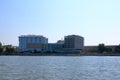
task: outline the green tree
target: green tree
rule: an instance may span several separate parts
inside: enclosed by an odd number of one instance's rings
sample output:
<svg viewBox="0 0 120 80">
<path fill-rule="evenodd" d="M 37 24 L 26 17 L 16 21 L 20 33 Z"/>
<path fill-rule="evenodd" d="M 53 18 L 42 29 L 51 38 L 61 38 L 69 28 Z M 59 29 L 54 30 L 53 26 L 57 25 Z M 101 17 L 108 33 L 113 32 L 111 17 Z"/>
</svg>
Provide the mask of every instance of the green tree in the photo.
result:
<svg viewBox="0 0 120 80">
<path fill-rule="evenodd" d="M 105 50 L 106 49 L 104 44 L 99 44 L 98 47 L 98 52 L 103 53 Z"/>
<path fill-rule="evenodd" d="M 15 48 L 7 47 L 6 48 L 6 52 L 8 53 L 12 53 L 16 52 L 16 49 Z"/>
</svg>

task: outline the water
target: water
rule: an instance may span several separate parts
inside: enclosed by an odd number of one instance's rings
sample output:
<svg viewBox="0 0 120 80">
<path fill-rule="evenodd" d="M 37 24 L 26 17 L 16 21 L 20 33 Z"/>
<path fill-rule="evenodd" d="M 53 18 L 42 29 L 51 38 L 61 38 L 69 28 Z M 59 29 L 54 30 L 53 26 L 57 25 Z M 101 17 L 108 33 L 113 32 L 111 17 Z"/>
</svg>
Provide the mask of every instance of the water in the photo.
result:
<svg viewBox="0 0 120 80">
<path fill-rule="evenodd" d="M 120 80 L 120 57 L 111 56 L 113 57 L 107 56 L 98 57 L 96 56 L 86 56 L 72 57 L 68 57 L 60 56 L 62 57 L 56 56 L 19 56 L 0 56 L 0 80 Z"/>
</svg>

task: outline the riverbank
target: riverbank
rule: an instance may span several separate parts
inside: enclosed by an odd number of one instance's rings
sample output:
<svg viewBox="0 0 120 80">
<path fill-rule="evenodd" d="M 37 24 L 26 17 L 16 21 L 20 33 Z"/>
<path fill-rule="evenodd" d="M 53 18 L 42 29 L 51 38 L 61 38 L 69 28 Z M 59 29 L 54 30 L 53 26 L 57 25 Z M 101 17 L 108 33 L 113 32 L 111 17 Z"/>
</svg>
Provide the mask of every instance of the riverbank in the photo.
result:
<svg viewBox="0 0 120 80">
<path fill-rule="evenodd" d="M 120 53 L 3 53 L 1 54 L 0 55 L 1 56 L 120 56 Z"/>
</svg>

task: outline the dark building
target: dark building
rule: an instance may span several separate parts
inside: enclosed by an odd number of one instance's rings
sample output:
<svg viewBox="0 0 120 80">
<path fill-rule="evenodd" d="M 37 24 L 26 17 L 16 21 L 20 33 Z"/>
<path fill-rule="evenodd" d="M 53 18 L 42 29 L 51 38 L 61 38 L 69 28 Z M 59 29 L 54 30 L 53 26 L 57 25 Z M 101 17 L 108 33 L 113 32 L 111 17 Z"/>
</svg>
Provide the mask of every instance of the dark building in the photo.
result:
<svg viewBox="0 0 120 80">
<path fill-rule="evenodd" d="M 71 49 L 79 50 L 83 50 L 84 46 L 84 38 L 80 36 L 76 35 L 67 35 L 69 36 L 65 36 L 64 43 L 64 48 Z"/>
</svg>

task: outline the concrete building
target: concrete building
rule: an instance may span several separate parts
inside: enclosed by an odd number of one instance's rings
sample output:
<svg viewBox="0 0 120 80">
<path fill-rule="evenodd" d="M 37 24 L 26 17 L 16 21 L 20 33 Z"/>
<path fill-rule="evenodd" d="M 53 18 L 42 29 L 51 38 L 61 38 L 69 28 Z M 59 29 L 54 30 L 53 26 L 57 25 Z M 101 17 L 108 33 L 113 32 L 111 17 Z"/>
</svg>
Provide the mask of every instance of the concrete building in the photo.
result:
<svg viewBox="0 0 120 80">
<path fill-rule="evenodd" d="M 40 35 L 21 35 L 23 36 L 19 36 L 19 49 L 22 51 L 32 51 L 37 50 L 35 51 L 40 51 L 44 48 L 44 44 L 47 44 L 48 42 L 48 38 L 44 37 Z"/>
<path fill-rule="evenodd" d="M 65 49 L 74 50 L 83 50 L 84 46 L 84 38 L 80 36 L 76 35 L 67 35 L 69 36 L 65 36 L 64 41 L 64 47 Z"/>
</svg>

